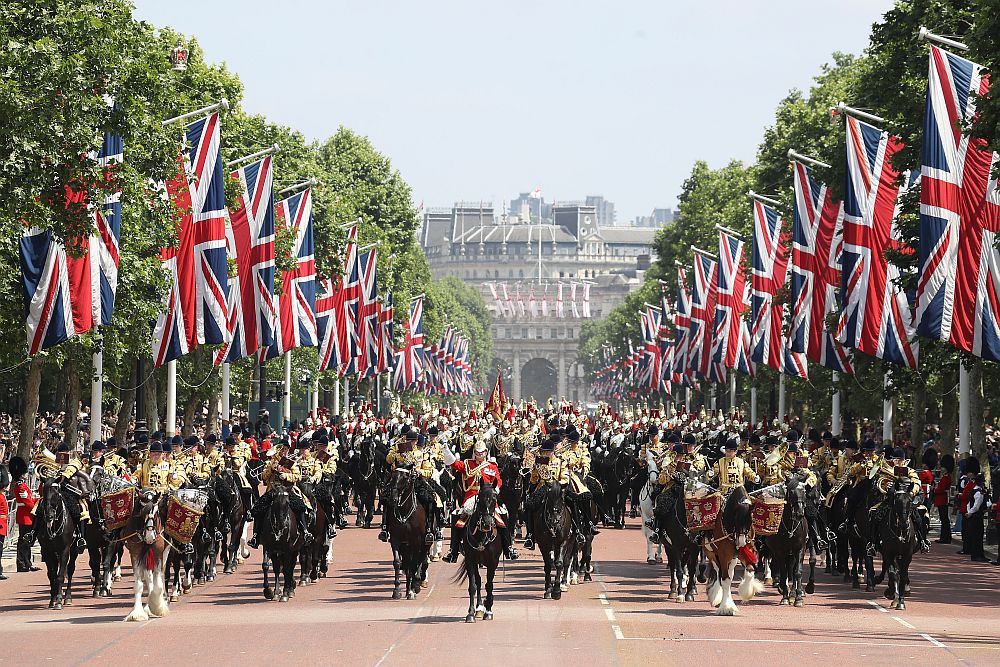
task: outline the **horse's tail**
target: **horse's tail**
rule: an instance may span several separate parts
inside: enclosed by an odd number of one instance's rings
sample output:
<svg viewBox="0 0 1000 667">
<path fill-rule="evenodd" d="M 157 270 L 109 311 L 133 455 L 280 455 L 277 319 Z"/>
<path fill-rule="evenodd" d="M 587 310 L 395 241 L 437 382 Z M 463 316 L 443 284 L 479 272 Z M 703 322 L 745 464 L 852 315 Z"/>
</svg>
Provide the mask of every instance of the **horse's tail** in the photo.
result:
<svg viewBox="0 0 1000 667">
<path fill-rule="evenodd" d="M 464 554 L 458 562 L 458 570 L 454 576 L 451 583 L 456 584 L 465 583 L 468 579 L 468 571 L 466 565 L 466 559 Z"/>
</svg>

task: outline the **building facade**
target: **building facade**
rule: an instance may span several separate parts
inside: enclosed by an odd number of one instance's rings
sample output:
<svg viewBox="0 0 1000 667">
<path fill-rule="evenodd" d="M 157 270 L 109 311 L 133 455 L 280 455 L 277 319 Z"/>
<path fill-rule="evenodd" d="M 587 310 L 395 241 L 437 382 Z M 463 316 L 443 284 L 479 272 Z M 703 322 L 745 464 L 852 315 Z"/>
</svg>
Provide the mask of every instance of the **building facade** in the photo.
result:
<svg viewBox="0 0 1000 667">
<path fill-rule="evenodd" d="M 524 211 L 497 215 L 491 202 L 459 202 L 449 209 L 430 209 L 425 212 L 420 240 L 435 279 L 454 275 L 481 292 L 491 312 L 494 355 L 492 378 L 502 372 L 509 397 L 543 401 L 563 397 L 580 402 L 591 398 L 577 351 L 581 329 L 588 320 L 602 317 L 641 285 L 651 259 L 651 243 L 656 229 L 601 226 L 596 206 L 580 202 L 556 202 L 548 204 L 524 194 L 517 202 Z"/>
</svg>

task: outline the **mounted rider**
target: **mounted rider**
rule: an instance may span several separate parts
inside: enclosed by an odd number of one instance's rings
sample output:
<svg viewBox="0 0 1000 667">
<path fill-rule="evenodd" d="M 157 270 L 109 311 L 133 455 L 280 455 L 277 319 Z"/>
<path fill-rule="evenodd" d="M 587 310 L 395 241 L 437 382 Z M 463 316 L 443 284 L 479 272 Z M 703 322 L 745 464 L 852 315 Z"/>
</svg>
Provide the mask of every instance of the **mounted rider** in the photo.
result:
<svg viewBox="0 0 1000 667">
<path fill-rule="evenodd" d="M 151 489 L 161 494 L 178 489 L 188 480 L 183 470 L 177 469 L 173 463 L 166 457 L 162 443 L 157 439 L 150 444 L 147 457 L 139 468 L 138 474 L 139 488 L 144 489 Z"/>
<path fill-rule="evenodd" d="M 555 451 L 557 443 L 561 440 L 559 435 L 551 435 L 542 442 L 534 461 L 529 480 L 529 491 L 524 503 L 526 514 L 526 533 L 523 547 L 530 550 L 534 550 L 533 533 L 533 515 L 537 507 L 542 490 L 551 482 L 555 481 L 564 489 L 570 484 L 569 472 L 562 458 L 557 455 Z"/>
<path fill-rule="evenodd" d="M 288 457 L 289 447 L 285 442 L 269 450 L 270 457 L 262 470 L 262 480 L 267 488 L 253 508 L 253 534 L 248 543 L 253 548 L 258 548 L 261 525 L 273 501 L 274 492 L 280 488 L 287 488 L 289 492 L 289 505 L 296 517 L 299 529 L 303 536 L 304 544 L 310 544 L 314 539 L 308 528 L 310 524 L 312 507 L 297 484 L 303 477 L 297 461 Z"/>
<path fill-rule="evenodd" d="M 905 453 L 900 447 L 895 447 L 891 451 L 888 459 L 885 464 L 880 465 L 876 477 L 876 486 L 883 494 L 887 493 L 897 479 L 904 479 L 909 482 L 911 495 L 915 499 L 913 503 L 913 520 L 918 541 L 921 551 L 927 553 L 931 550 L 927 535 L 929 527 L 929 520 L 925 504 L 916 500 L 923 495 L 923 487 L 917 472 L 909 466 L 909 460 L 905 458 Z M 872 512 L 882 504 L 883 500 L 871 508 Z"/>
<path fill-rule="evenodd" d="M 246 448 L 239 445 L 235 437 L 231 435 L 225 439 L 225 449 L 222 455 L 223 467 L 231 470 L 237 483 L 242 502 L 246 512 L 246 521 L 252 521 L 252 509 L 256 492 L 256 485 L 252 485 L 247 476 L 247 467 L 249 459 Z"/>
<path fill-rule="evenodd" d="M 194 445 L 199 451 L 192 458 L 188 467 L 189 476 L 201 480 L 207 480 L 214 474 L 221 470 L 224 463 L 222 455 L 217 451 L 217 435 L 211 432 L 199 445 L 197 436 L 190 436 L 185 443 L 189 448 Z"/>
<path fill-rule="evenodd" d="M 798 445 L 800 436 L 796 429 L 790 429 L 787 434 L 788 443 L 786 453 L 778 464 L 782 471 L 781 478 L 782 483 L 791 474 L 797 474 L 807 489 L 807 498 L 819 499 L 819 478 L 810 467 L 810 457 L 800 453 Z M 826 538 L 826 526 L 822 524 L 818 506 L 815 502 L 807 502 L 805 509 L 809 538 L 817 551 L 824 551 L 828 545 Z"/>
<path fill-rule="evenodd" d="M 76 545 L 78 550 L 86 548 L 83 523 L 90 521 L 90 517 L 87 496 L 93 485 L 83 463 L 75 451 L 71 451 L 69 445 L 64 441 L 58 445 L 54 457 L 44 448 L 33 459 L 36 465 L 35 470 L 42 484 L 52 479 L 61 478 L 62 488 L 78 501 L 74 503 L 67 498 L 67 506 L 75 524 Z"/>
<path fill-rule="evenodd" d="M 738 486 L 744 486 L 746 478 L 760 484 L 760 476 L 741 458 L 737 456 L 740 441 L 736 438 L 729 438 L 724 445 L 724 456 L 717 461 L 709 470 L 707 474 L 708 479 L 717 479 L 720 491 L 725 495 Z"/>
<path fill-rule="evenodd" d="M 561 454 L 569 474 L 570 480 L 566 494 L 573 516 L 578 542 L 584 542 L 587 535 L 596 535 L 600 532 L 594 523 L 590 505 L 593 495 L 585 481 L 590 472 L 591 464 L 591 458 L 589 450 L 580 444 L 580 433 L 571 423 L 566 432 L 566 447 Z"/>
<path fill-rule="evenodd" d="M 447 443 L 443 443 L 443 451 L 444 463 L 461 476 L 464 492 L 462 505 L 456 511 L 457 519 L 452 526 L 450 551 L 441 559 L 447 562 L 456 562 L 460 551 L 465 532 L 465 520 L 474 513 L 481 483 L 493 484 L 498 492 L 502 486 L 502 480 L 496 463 L 488 457 L 488 447 L 485 441 L 481 440 L 474 445 L 472 459 L 463 460 L 458 458 Z M 495 517 L 498 527 L 498 534 L 503 542 L 506 557 L 511 560 L 517 559 L 517 555 L 510 541 L 510 533 L 506 529 L 505 517 L 506 509 L 498 504 Z"/>
</svg>

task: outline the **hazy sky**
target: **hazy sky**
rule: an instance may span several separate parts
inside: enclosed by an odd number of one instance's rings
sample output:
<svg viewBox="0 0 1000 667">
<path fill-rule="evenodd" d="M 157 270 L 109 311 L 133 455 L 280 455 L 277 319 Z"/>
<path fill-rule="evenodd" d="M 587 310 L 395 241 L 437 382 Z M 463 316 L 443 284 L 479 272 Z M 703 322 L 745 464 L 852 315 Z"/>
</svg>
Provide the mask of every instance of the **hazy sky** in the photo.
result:
<svg viewBox="0 0 1000 667">
<path fill-rule="evenodd" d="M 371 137 L 413 187 L 415 203 L 446 207 L 456 200 L 501 202 L 540 185 L 546 200 L 580 199 L 598 193 L 616 202 L 619 224 L 658 206 L 675 207 L 679 187 L 697 158 L 717 167 L 733 157 L 750 161 L 779 100 L 793 87 L 806 88 L 833 51 L 858 53 L 865 47 L 871 24 L 893 3 L 889 0 L 676 1 L 560 1 L 384 0 L 309 2 L 262 0 L 137 0 L 137 15 L 157 25 L 169 25 L 197 37 L 212 62 L 225 61 L 246 83 L 245 108 L 322 140 L 342 124 Z"/>
</svg>

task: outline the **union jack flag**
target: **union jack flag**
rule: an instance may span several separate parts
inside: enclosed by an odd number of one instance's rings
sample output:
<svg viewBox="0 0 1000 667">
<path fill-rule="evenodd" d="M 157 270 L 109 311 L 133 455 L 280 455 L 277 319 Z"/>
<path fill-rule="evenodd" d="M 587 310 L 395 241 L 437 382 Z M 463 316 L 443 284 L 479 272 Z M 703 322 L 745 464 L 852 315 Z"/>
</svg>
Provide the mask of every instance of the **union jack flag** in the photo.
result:
<svg viewBox="0 0 1000 667">
<path fill-rule="evenodd" d="M 777 211 L 759 200 L 754 200 L 754 232 L 752 248 L 752 263 L 751 324 L 750 328 L 752 361 L 765 364 L 775 370 L 783 371 L 782 332 L 783 310 L 781 305 L 775 303 L 775 296 L 786 282 L 788 261 L 787 236 L 782 233 L 782 220 Z"/>
<path fill-rule="evenodd" d="M 379 312 L 379 327 L 380 331 L 379 356 L 377 373 L 383 373 L 392 369 L 395 363 L 394 328 L 394 303 L 392 291 L 387 291 L 384 303 Z"/>
<path fill-rule="evenodd" d="M 709 378 L 710 354 L 713 329 L 712 325 L 716 302 L 716 261 L 696 252 L 694 260 L 694 286 L 691 305 L 688 366 L 695 377 L 706 379 Z"/>
<path fill-rule="evenodd" d="M 82 256 L 72 258 L 50 232 L 35 228 L 26 231 L 19 243 L 23 286 L 26 297 L 26 323 L 29 355 L 33 355 L 99 325 L 110 325 L 118 280 L 119 248 L 121 215 L 120 192 L 114 191 L 92 210 L 97 231 L 79 244 Z M 123 161 L 123 141 L 117 134 L 105 133 L 101 150 L 89 155 L 102 167 L 106 179 L 113 179 L 115 167 Z M 87 193 L 66 187 L 67 206 L 80 205 L 87 203 Z"/>
<path fill-rule="evenodd" d="M 833 200 L 825 184 L 813 179 L 809 168 L 800 162 L 793 161 L 795 204 L 792 233 L 791 305 L 792 315 L 789 336 L 791 351 L 805 354 L 809 359 L 839 373 L 854 374 L 847 351 L 826 328 L 826 317 L 837 310 L 837 290 L 840 284 L 840 258 L 843 242 L 843 205 Z"/>
<path fill-rule="evenodd" d="M 717 269 L 718 295 L 715 314 L 715 337 L 713 353 L 713 362 L 724 363 L 726 368 L 739 369 L 741 349 L 745 342 L 742 336 L 742 314 L 746 308 L 745 296 L 746 284 L 742 263 L 744 244 L 742 240 L 724 231 L 720 231 L 719 250 Z"/>
<path fill-rule="evenodd" d="M 340 377 L 355 373 L 357 369 L 357 359 L 360 353 L 359 347 L 360 337 L 358 314 L 361 296 L 361 276 L 358 258 L 357 237 L 357 225 L 353 225 L 348 229 L 346 241 L 346 254 L 339 306 L 337 313 L 338 321 L 338 339 L 340 362 Z"/>
<path fill-rule="evenodd" d="M 906 297 L 899 285 L 899 269 L 886 260 L 884 249 L 900 246 L 894 223 L 898 210 L 900 174 L 892 167 L 891 158 L 903 146 L 898 140 L 879 129 L 849 115 L 846 119 L 847 135 L 847 179 L 845 191 L 842 290 L 843 307 L 838 327 L 839 341 L 874 357 L 913 368 L 917 366 L 917 347 Z"/>
<path fill-rule="evenodd" d="M 659 350 L 657 340 L 660 325 L 661 313 L 655 307 L 647 306 L 645 311 L 640 314 L 640 328 L 642 341 L 641 354 L 638 369 L 638 381 L 642 388 L 653 391 L 657 388 L 659 377 Z"/>
<path fill-rule="evenodd" d="M 187 146 L 179 155 L 179 174 L 166 184 L 167 193 L 179 217 L 177 247 L 162 248 L 160 255 L 161 261 L 171 277 L 171 287 L 165 298 L 164 311 L 158 317 L 153 329 L 154 364 L 158 367 L 191 351 L 199 344 L 218 344 L 228 341 L 228 282 L 225 197 L 222 162 L 220 152 L 219 113 L 214 113 L 187 126 L 186 136 Z"/>
<path fill-rule="evenodd" d="M 316 302 L 317 328 L 319 342 L 319 370 L 338 370 L 342 362 L 340 355 L 338 313 L 340 309 L 341 282 L 339 277 L 335 279 L 325 278 L 320 281 L 321 293 Z"/>
<path fill-rule="evenodd" d="M 293 271 L 282 271 L 282 292 L 278 299 L 278 307 L 275 325 L 276 334 L 274 343 L 267 348 L 266 358 L 270 359 L 300 346 L 314 346 L 318 345 L 316 314 L 316 276 L 313 235 L 311 190 L 307 189 L 275 204 L 276 219 L 293 237 L 293 253 L 297 263 Z"/>
<path fill-rule="evenodd" d="M 422 314 L 423 306 L 423 296 L 418 296 L 411 300 L 409 318 L 403 350 L 403 356 L 402 363 L 396 368 L 402 367 L 402 388 L 411 388 L 420 380 L 424 370 L 424 355 Z"/>
<path fill-rule="evenodd" d="M 358 320 L 360 331 L 358 366 L 358 371 L 364 378 L 374 374 L 377 368 L 380 351 L 379 305 L 377 290 L 377 248 L 371 248 L 360 255 L 359 261 L 361 272 L 361 296 L 358 311 Z"/>
<path fill-rule="evenodd" d="M 687 365 L 688 353 L 688 343 L 691 325 L 691 300 L 686 285 L 686 273 L 683 267 L 677 266 L 677 291 L 676 306 L 674 314 L 675 338 L 673 358 L 671 371 L 673 383 L 690 386 L 694 379 L 690 369 Z"/>
<path fill-rule="evenodd" d="M 939 340 L 983 358 L 1000 362 L 1000 254 L 996 249 L 996 235 L 1000 227 L 1000 190 L 991 173 L 1000 157 L 983 141 L 963 134 L 961 128 L 976 115 L 974 95 L 986 96 L 990 83 L 979 65 L 931 45 L 922 153 L 920 223 L 920 276 L 917 293 L 918 334 Z"/>
<path fill-rule="evenodd" d="M 669 297 L 666 282 L 660 281 L 661 293 L 661 316 L 658 337 L 660 365 L 658 376 L 658 383 L 657 390 L 664 393 L 671 394 L 672 390 L 671 380 L 674 351 L 674 345 L 669 333 L 669 327 L 672 323 L 669 305 Z"/>
</svg>

